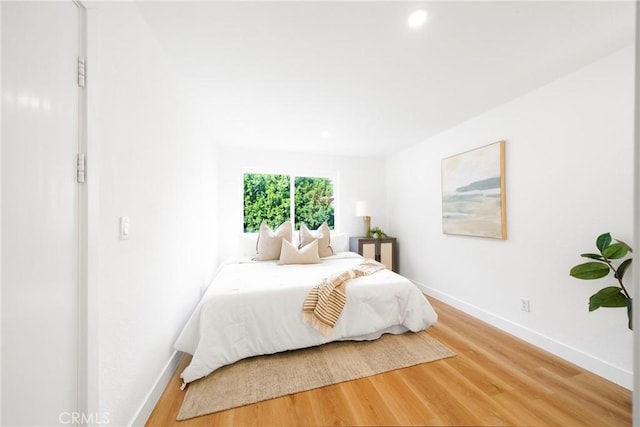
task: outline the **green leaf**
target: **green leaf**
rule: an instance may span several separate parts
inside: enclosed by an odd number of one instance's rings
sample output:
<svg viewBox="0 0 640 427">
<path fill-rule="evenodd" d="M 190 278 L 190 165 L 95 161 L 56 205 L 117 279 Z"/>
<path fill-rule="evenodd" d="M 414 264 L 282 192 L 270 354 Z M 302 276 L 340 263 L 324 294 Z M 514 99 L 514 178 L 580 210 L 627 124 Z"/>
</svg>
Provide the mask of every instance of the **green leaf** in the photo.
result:
<svg viewBox="0 0 640 427">
<path fill-rule="evenodd" d="M 622 293 L 622 289 L 618 287 L 613 286 L 611 287 L 607 287 L 602 289 L 590 297 L 589 302 L 589 311 L 593 311 L 601 307 L 627 307 L 627 297 Z"/>
<path fill-rule="evenodd" d="M 629 258 L 621 263 L 617 270 L 617 275 L 615 276 L 621 280 L 622 280 L 626 271 L 631 264 L 632 260 L 633 259 Z"/>
<path fill-rule="evenodd" d="M 623 257 L 628 254 L 628 249 L 623 245 L 619 243 L 616 243 L 611 245 L 604 249 L 603 256 L 608 259 L 619 259 Z"/>
<path fill-rule="evenodd" d="M 606 233 L 599 236 L 598 237 L 596 241 L 596 245 L 598 249 L 602 252 L 604 249 L 610 245 L 612 239 L 610 233 Z"/>
<path fill-rule="evenodd" d="M 632 253 L 633 251 L 631 247 L 626 243 L 620 240 L 616 239 L 617 242 L 622 245 L 626 247 L 628 251 Z"/>
<path fill-rule="evenodd" d="M 570 276 L 572 276 L 580 279 L 589 280 L 601 278 L 607 276 L 609 273 L 609 266 L 605 264 L 598 262 L 590 262 L 582 264 L 573 267 L 570 271 Z"/>
<path fill-rule="evenodd" d="M 627 307 L 628 323 L 628 327 L 631 331 L 633 329 L 632 314 L 632 300 L 631 298 L 627 298 Z"/>
<path fill-rule="evenodd" d="M 579 256 L 584 257 L 599 260 L 604 261 L 604 259 L 601 255 L 597 254 L 589 253 L 584 253 Z"/>
</svg>

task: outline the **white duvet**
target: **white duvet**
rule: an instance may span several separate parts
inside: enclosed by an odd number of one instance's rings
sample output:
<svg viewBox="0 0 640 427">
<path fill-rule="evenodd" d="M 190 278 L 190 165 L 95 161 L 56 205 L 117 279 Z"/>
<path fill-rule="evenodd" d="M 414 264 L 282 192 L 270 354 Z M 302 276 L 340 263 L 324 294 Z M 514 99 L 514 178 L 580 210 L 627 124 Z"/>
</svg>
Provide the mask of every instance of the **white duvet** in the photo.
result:
<svg viewBox="0 0 640 427">
<path fill-rule="evenodd" d="M 347 282 L 347 302 L 331 336 L 324 336 L 302 321 L 302 306 L 307 293 L 324 278 L 334 273 L 347 270 L 362 262 L 363 258 L 354 253 L 346 252 L 322 259 L 321 264 L 303 265 L 278 265 L 276 261 L 259 261 L 239 260 L 222 266 L 175 343 L 176 349 L 193 355 L 192 361 L 180 376 L 186 384 L 205 376 L 221 367 L 248 357 L 319 345 L 330 341 L 343 340 L 370 340 L 378 338 L 384 333 L 402 333 L 409 330 L 417 332 L 436 322 L 437 314 L 417 287 L 404 277 L 385 269 L 369 276 L 353 279 Z"/>
</svg>

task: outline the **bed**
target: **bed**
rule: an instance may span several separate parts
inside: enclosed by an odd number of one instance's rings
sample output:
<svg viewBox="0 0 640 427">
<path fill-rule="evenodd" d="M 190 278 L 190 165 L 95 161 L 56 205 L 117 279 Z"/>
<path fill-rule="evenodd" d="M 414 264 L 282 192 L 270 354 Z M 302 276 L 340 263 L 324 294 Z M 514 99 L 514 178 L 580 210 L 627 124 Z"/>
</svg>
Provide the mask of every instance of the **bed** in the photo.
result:
<svg viewBox="0 0 640 427">
<path fill-rule="evenodd" d="M 176 341 L 175 349 L 193 355 L 191 362 L 181 374 L 184 384 L 206 376 L 221 367 L 249 357 L 320 345 L 331 341 L 344 340 L 373 340 L 385 333 L 399 334 L 409 331 L 418 332 L 437 322 L 437 315 L 427 300 L 414 284 L 404 277 L 385 269 L 370 275 L 349 280 L 346 289 L 346 303 L 340 317 L 330 335 L 325 336 L 302 321 L 302 306 L 309 291 L 323 279 L 335 273 L 353 268 L 364 260 L 360 255 L 350 252 L 339 252 L 334 255 L 322 258 L 320 263 L 304 265 L 279 265 L 277 261 L 255 261 L 248 257 L 237 258 L 222 265 Z"/>
</svg>

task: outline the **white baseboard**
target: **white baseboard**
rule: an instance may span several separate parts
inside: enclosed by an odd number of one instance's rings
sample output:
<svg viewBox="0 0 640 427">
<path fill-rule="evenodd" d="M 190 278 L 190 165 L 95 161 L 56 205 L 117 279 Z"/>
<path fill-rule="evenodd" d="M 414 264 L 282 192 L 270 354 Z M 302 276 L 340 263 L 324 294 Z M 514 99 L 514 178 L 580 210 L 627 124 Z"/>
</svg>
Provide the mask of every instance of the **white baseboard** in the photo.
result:
<svg viewBox="0 0 640 427">
<path fill-rule="evenodd" d="M 147 420 L 173 375 L 182 356 L 182 352 L 174 351 L 174 352 L 167 363 L 136 413 L 129 425 L 132 426 L 144 426 Z"/>
<path fill-rule="evenodd" d="M 485 322 L 568 361 L 630 390 L 633 385 L 633 372 L 621 368 L 547 336 L 502 317 L 489 312 L 485 310 L 416 281 L 411 280 L 422 292 Z"/>
</svg>

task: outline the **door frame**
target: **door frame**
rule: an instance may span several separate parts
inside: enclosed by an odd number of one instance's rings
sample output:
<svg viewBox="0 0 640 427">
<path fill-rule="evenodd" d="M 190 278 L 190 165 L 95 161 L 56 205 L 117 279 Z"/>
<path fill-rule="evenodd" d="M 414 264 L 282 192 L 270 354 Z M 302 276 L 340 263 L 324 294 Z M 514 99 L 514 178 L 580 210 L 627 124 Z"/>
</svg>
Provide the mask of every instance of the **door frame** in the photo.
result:
<svg viewBox="0 0 640 427">
<path fill-rule="evenodd" d="M 90 325 L 91 312 L 89 302 L 88 271 L 89 273 L 88 238 L 88 180 L 90 172 L 88 169 L 85 173 L 85 182 L 77 183 L 78 189 L 78 203 L 77 210 L 78 220 L 77 229 L 78 241 L 77 320 L 77 411 L 82 415 L 81 420 L 92 419 L 98 416 L 98 392 L 97 369 L 98 365 L 97 354 L 90 351 Z M 78 86 L 78 141 L 77 152 L 84 154 L 88 164 L 87 121 L 87 83 L 90 77 L 86 76 L 84 87 Z M 71 0 L 78 7 L 79 37 L 78 55 L 85 58 L 86 70 L 89 69 L 87 56 L 88 24 L 87 9 L 81 0 Z"/>
</svg>

